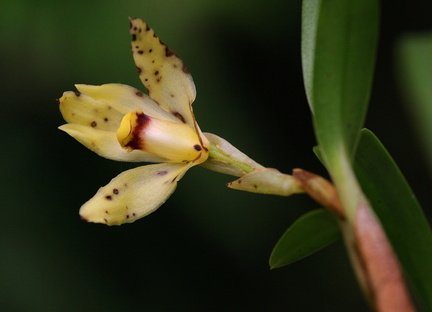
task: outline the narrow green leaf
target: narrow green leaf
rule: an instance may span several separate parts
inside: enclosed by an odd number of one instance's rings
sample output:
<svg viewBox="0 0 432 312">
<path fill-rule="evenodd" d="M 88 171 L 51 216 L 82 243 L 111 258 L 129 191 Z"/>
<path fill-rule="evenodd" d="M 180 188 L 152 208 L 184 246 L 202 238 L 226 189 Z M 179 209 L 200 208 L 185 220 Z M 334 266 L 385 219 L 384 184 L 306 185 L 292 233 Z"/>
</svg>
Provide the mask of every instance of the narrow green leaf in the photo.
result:
<svg viewBox="0 0 432 312">
<path fill-rule="evenodd" d="M 375 60 L 378 30 L 379 3 L 375 0 L 334 0 L 330 1 L 318 0 L 303 0 L 302 32 L 302 59 L 306 91 L 314 116 L 315 130 L 319 145 L 322 149 L 326 165 L 331 167 L 329 160 L 336 161 L 342 151 L 353 156 L 358 139 L 360 129 L 362 128 L 369 98 Z"/>
<path fill-rule="evenodd" d="M 354 168 L 359 181 L 375 212 L 380 220 L 397 255 L 406 276 L 419 299 L 429 311 L 432 311 L 432 233 L 424 214 L 412 191 L 394 161 L 381 143 L 371 131 L 363 129 L 361 138 L 355 159 Z"/>
<path fill-rule="evenodd" d="M 407 108 L 410 112 L 419 136 L 423 143 L 424 150 L 427 154 L 428 163 L 431 174 L 432 172 L 432 90 L 431 86 L 432 76 L 432 33 L 426 34 L 414 34 L 405 36 L 400 41 L 398 48 L 401 86 L 405 93 Z"/>
<path fill-rule="evenodd" d="M 270 257 L 269 263 L 271 268 L 279 268 L 301 259 L 316 252 L 333 242 L 340 237 L 340 230 L 338 224 L 334 215 L 326 210 L 322 209 L 318 209 L 305 214 L 293 223 L 282 236 L 275 246 Z"/>
</svg>

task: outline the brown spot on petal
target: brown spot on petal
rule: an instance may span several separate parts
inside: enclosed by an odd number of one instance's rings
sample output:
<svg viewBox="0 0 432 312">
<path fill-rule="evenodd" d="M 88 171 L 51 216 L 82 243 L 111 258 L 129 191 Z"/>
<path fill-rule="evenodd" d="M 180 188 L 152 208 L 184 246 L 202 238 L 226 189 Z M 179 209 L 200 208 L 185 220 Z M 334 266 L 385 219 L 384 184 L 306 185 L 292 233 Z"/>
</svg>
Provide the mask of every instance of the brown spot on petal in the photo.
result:
<svg viewBox="0 0 432 312">
<path fill-rule="evenodd" d="M 144 93 L 140 91 L 138 91 L 134 93 L 139 97 L 143 97 L 144 95 Z"/>
<path fill-rule="evenodd" d="M 162 176 L 166 175 L 168 172 L 169 171 L 164 170 L 163 171 L 159 171 L 158 170 L 157 175 Z"/>
<path fill-rule="evenodd" d="M 112 196 L 111 195 L 107 195 L 106 194 L 105 199 L 110 200 L 112 200 Z"/>
<path fill-rule="evenodd" d="M 189 74 L 190 73 L 186 66 L 183 64 L 182 70 L 184 73 Z"/>
<path fill-rule="evenodd" d="M 132 37 L 132 41 L 136 41 L 137 37 L 136 34 L 133 34 Z"/>
<path fill-rule="evenodd" d="M 159 75 L 159 71 L 155 71 L 154 74 L 155 76 Z"/>
<path fill-rule="evenodd" d="M 145 52 L 141 50 L 140 51 L 139 49 L 138 54 L 143 54 Z"/>
<path fill-rule="evenodd" d="M 81 93 L 78 91 L 74 91 L 75 95 L 78 97 L 80 97 Z"/>
<path fill-rule="evenodd" d="M 94 128 L 97 126 L 97 122 L 96 121 L 92 121 L 90 125 L 93 129 Z"/>
<path fill-rule="evenodd" d="M 141 74 L 142 70 L 141 68 L 137 66 L 136 69 L 137 67 L 137 71 L 139 75 Z"/>
<path fill-rule="evenodd" d="M 113 189 L 113 194 L 118 195 L 119 194 L 119 190 L 116 188 Z"/>
<path fill-rule="evenodd" d="M 182 114 L 181 114 L 178 112 L 172 112 L 173 115 L 184 123 L 186 123 L 186 121 Z"/>
<path fill-rule="evenodd" d="M 197 151 L 201 151 L 202 149 L 202 147 L 200 145 L 196 144 L 195 146 L 194 144 L 194 149 Z"/>
<path fill-rule="evenodd" d="M 176 54 L 170 49 L 166 46 L 165 49 L 165 55 L 166 57 L 170 57 Z"/>
</svg>

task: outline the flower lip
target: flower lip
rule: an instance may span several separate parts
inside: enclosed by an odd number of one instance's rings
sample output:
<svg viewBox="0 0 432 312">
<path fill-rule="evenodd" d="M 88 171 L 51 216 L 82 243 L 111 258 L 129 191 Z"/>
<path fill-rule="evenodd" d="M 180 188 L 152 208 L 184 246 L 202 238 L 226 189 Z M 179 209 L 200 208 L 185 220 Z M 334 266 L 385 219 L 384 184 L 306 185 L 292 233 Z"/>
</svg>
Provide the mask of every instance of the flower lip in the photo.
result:
<svg viewBox="0 0 432 312">
<path fill-rule="evenodd" d="M 125 115 L 121 122 L 120 126 L 117 132 L 117 136 L 118 140 L 122 147 L 129 151 L 136 149 L 140 150 L 144 149 L 144 145 L 143 138 L 139 134 L 145 131 L 145 129 L 149 124 L 151 118 L 143 113 L 132 112 Z"/>
<path fill-rule="evenodd" d="M 142 112 L 130 112 L 123 117 L 117 132 L 117 139 L 121 146 L 128 151 L 141 150 L 167 159 L 174 162 L 189 162 L 200 163 L 206 160 L 208 156 L 208 148 L 206 145 L 206 140 L 203 141 L 199 134 L 187 124 L 162 120 L 149 116 Z"/>
</svg>

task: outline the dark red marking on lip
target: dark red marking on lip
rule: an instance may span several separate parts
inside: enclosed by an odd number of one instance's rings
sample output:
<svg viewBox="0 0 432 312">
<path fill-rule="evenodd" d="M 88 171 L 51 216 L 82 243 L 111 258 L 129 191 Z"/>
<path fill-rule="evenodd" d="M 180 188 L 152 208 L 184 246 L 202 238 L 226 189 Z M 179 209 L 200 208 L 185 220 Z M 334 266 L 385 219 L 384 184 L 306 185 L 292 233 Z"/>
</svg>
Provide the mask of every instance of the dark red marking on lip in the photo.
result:
<svg viewBox="0 0 432 312">
<path fill-rule="evenodd" d="M 148 116 L 143 113 L 136 113 L 136 125 L 132 132 L 131 140 L 127 143 L 126 142 L 125 147 L 128 147 L 132 149 L 139 149 L 143 150 L 144 148 L 144 141 L 142 135 L 142 134 L 145 130 L 151 120 Z"/>
</svg>

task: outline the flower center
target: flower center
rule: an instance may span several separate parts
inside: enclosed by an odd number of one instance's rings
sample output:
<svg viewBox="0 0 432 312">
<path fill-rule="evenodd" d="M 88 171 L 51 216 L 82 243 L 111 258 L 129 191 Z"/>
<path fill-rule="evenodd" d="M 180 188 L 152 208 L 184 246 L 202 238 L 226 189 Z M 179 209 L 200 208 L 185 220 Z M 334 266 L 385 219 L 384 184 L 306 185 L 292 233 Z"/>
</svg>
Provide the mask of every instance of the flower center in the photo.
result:
<svg viewBox="0 0 432 312">
<path fill-rule="evenodd" d="M 129 151 L 136 150 L 141 150 L 165 158 L 170 161 L 175 162 L 195 162 L 198 164 L 204 162 L 208 157 L 208 148 L 209 144 L 207 139 L 202 140 L 193 128 L 186 124 L 157 119 L 140 112 L 130 112 L 124 116 L 118 129 L 117 134 L 117 138 L 121 146 Z"/>
</svg>

